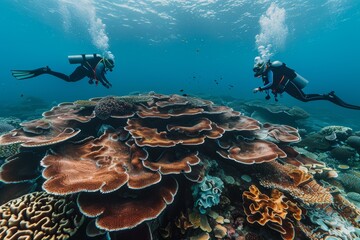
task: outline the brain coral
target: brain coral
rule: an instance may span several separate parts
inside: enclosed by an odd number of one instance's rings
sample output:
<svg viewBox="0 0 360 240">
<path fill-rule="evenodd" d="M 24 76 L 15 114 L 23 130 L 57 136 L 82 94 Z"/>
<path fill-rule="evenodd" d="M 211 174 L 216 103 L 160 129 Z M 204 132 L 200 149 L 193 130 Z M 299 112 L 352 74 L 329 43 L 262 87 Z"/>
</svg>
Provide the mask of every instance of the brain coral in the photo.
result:
<svg viewBox="0 0 360 240">
<path fill-rule="evenodd" d="M 8 202 L 0 207 L 0 239 L 6 240 L 15 239 L 31 239 L 35 240 L 48 239 L 56 239 L 63 240 L 67 239 L 74 234 L 84 221 L 83 217 L 77 209 L 77 207 L 72 198 L 68 196 L 56 196 L 48 194 L 45 192 L 34 192 Z"/>
<path fill-rule="evenodd" d="M 132 111 L 133 106 L 130 102 L 123 101 L 117 98 L 109 96 L 102 99 L 98 102 L 96 103 L 94 111 L 96 116 L 101 119 L 104 120 L 108 119 L 111 116 L 121 115 L 125 115 L 131 113 Z"/>
<path fill-rule="evenodd" d="M 227 106 L 217 106 L 209 101 L 192 97 L 175 95 L 147 94 L 135 96 L 96 98 L 85 101 L 77 101 L 73 103 L 63 103 L 42 114 L 42 118 L 21 124 L 21 128 L 12 131 L 0 137 L 0 145 L 21 144 L 20 152 L 8 159 L 0 170 L 0 177 L 8 183 L 26 181 L 37 178 L 42 166 L 43 188 L 47 193 L 62 196 L 76 194 L 79 208 L 84 215 L 95 220 L 96 227 L 103 230 L 112 231 L 131 229 L 142 226 L 144 222 L 148 222 L 158 217 L 175 198 L 181 185 L 179 181 L 201 182 L 204 176 L 205 160 L 216 159 L 223 162 L 237 165 L 240 169 L 244 166 L 272 162 L 279 158 L 286 158 L 287 154 L 279 147 L 300 140 L 297 130 L 291 127 L 282 125 L 262 124 L 253 118 L 247 117 Z M 108 127 L 98 135 L 98 129 L 105 125 Z"/>
</svg>

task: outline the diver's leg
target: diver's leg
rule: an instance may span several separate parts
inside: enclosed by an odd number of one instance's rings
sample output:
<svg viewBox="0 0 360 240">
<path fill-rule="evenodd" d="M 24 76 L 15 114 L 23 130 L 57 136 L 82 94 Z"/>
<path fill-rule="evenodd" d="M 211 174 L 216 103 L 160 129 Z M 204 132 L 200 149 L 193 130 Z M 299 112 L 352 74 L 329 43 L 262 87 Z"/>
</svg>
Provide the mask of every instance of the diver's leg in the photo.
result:
<svg viewBox="0 0 360 240">
<path fill-rule="evenodd" d="M 291 81 L 289 81 L 286 86 L 284 90 L 291 96 L 301 101 L 306 102 L 310 101 L 309 98 L 307 98 L 305 93 L 300 89 Z"/>
<path fill-rule="evenodd" d="M 329 96 L 326 94 L 306 94 L 294 83 L 290 81 L 289 82 L 286 86 L 285 90 L 288 94 L 297 99 L 304 102 L 320 100 L 329 100 Z"/>
<path fill-rule="evenodd" d="M 58 72 L 53 71 L 49 69 L 50 70 L 45 73 L 47 73 L 54 76 L 64 80 L 64 81 L 71 82 L 75 82 L 80 80 L 86 76 L 85 73 L 84 69 L 80 66 L 76 68 L 73 73 L 69 76 L 65 74 Z"/>
<path fill-rule="evenodd" d="M 360 110 L 360 106 L 352 105 L 345 102 L 337 96 L 336 96 L 334 92 L 333 91 L 328 94 L 327 93 L 328 100 L 342 107 L 351 109 Z"/>
<path fill-rule="evenodd" d="M 345 108 L 354 109 L 360 110 L 360 106 L 353 105 L 345 103 L 345 102 L 338 97 L 332 92 L 328 94 L 306 94 L 293 83 L 290 81 L 286 86 L 285 90 L 288 94 L 297 99 L 301 101 L 306 102 L 320 100 L 325 100 L 333 102 L 333 103 Z"/>
</svg>

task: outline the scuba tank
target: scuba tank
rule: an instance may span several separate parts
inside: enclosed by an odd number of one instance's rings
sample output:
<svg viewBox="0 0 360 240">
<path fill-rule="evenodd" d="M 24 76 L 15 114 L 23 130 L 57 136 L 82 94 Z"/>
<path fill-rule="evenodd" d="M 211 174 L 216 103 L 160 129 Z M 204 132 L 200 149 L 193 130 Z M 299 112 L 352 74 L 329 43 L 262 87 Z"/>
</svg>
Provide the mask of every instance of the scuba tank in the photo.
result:
<svg viewBox="0 0 360 240">
<path fill-rule="evenodd" d="M 274 70 L 277 69 L 282 69 L 282 74 L 284 74 L 300 89 L 302 89 L 310 82 L 307 80 L 292 69 L 287 67 L 286 64 L 283 63 L 279 61 L 275 61 L 271 63 L 271 68 L 272 66 Z M 284 88 L 285 86 L 283 85 L 282 87 Z M 282 88 L 281 90 L 283 90 Z"/>
<path fill-rule="evenodd" d="M 307 80 L 303 77 L 297 73 L 295 72 L 296 73 L 296 77 L 292 80 L 296 85 L 299 89 L 302 89 L 310 82 Z"/>
<path fill-rule="evenodd" d="M 103 57 L 99 54 L 95 54 L 95 53 L 93 54 L 85 54 L 73 55 L 69 55 L 68 58 L 70 64 L 80 64 L 93 59 L 98 57 L 102 58 Z"/>
</svg>

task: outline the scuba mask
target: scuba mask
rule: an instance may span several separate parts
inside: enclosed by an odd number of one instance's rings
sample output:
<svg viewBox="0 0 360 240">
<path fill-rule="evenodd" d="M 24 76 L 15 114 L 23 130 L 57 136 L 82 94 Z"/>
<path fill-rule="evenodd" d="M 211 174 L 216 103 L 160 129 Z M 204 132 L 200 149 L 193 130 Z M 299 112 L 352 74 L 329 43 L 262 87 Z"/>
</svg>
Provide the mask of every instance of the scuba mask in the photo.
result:
<svg viewBox="0 0 360 240">
<path fill-rule="evenodd" d="M 112 72 L 113 69 L 115 65 L 114 66 L 114 61 L 111 59 L 103 58 L 103 62 L 106 68 Z"/>
<path fill-rule="evenodd" d="M 264 72 L 266 68 L 266 66 L 265 62 L 261 62 L 263 63 L 259 63 L 255 64 L 254 69 L 253 67 L 254 77 L 258 77 L 262 75 Z"/>
</svg>

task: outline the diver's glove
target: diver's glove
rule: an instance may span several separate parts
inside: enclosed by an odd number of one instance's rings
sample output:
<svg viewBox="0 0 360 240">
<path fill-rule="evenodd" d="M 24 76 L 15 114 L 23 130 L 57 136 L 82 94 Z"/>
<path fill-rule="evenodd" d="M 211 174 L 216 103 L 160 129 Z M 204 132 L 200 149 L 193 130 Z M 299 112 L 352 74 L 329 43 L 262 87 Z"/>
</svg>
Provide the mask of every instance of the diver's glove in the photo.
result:
<svg viewBox="0 0 360 240">
<path fill-rule="evenodd" d="M 256 93 L 260 91 L 260 92 L 264 91 L 260 88 L 262 87 L 258 87 L 258 88 L 253 89 L 253 93 Z"/>
<path fill-rule="evenodd" d="M 110 84 L 105 83 L 104 81 L 100 81 L 105 88 L 109 89 L 112 85 Z"/>
<path fill-rule="evenodd" d="M 104 87 L 108 88 L 108 90 L 111 86 L 112 88 L 112 84 L 106 79 L 101 79 L 100 81 Z"/>
</svg>

